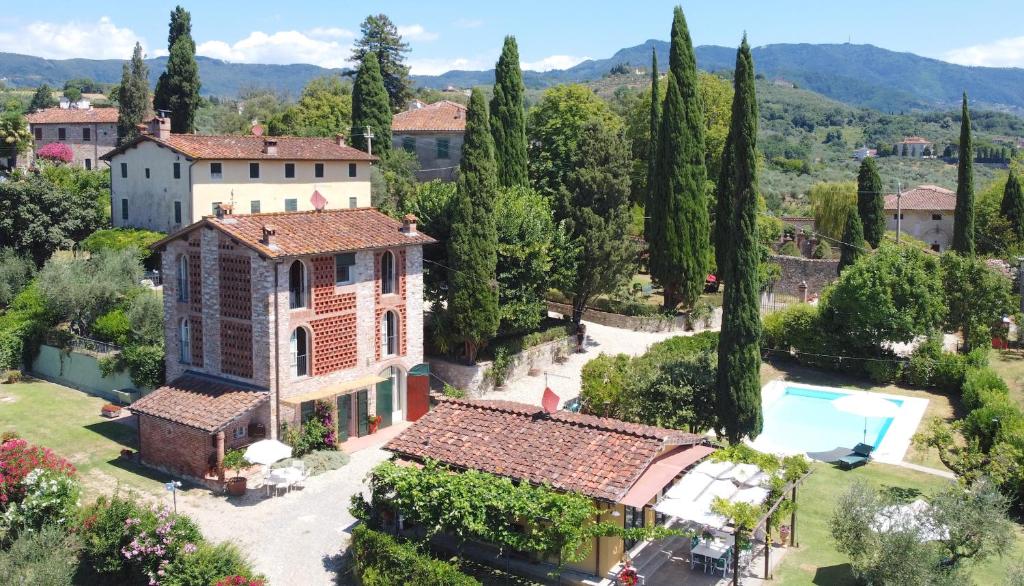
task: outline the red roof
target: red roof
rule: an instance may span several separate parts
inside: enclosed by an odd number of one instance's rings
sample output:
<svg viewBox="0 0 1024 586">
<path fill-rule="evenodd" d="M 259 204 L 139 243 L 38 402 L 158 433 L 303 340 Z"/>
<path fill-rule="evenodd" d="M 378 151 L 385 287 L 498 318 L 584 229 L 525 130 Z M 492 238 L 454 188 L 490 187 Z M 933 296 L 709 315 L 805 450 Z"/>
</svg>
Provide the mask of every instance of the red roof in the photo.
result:
<svg viewBox="0 0 1024 586">
<path fill-rule="evenodd" d="M 444 100 L 435 103 L 408 110 L 394 115 L 392 123 L 392 133 L 421 132 L 464 132 L 466 119 L 466 107 L 455 102 Z"/>
<path fill-rule="evenodd" d="M 154 244 L 153 249 L 160 249 L 167 243 L 203 226 L 215 228 L 266 257 L 276 258 L 335 253 L 371 249 L 430 244 L 436 242 L 433 238 L 419 231 L 410 234 L 402 231 L 403 223 L 372 208 L 351 208 L 316 211 L 284 212 L 244 215 L 232 215 L 219 218 L 209 216 Z M 271 244 L 265 240 L 264 227 L 274 230 Z"/>
<path fill-rule="evenodd" d="M 26 120 L 31 124 L 50 124 L 63 123 L 67 124 L 82 123 L 116 123 L 118 119 L 118 108 L 86 108 L 82 109 L 72 108 L 65 109 L 57 107 L 42 110 L 26 115 Z"/>
<path fill-rule="evenodd" d="M 156 417 L 209 432 L 216 432 L 227 426 L 233 421 L 269 399 L 269 391 L 221 378 L 193 373 L 188 373 L 133 402 L 128 408 L 134 413 Z"/>
<path fill-rule="evenodd" d="M 147 139 L 170 148 L 192 159 L 251 160 L 309 160 L 374 161 L 378 158 L 350 146 L 338 144 L 335 139 L 315 137 L 207 135 L 187 134 L 171 134 L 164 140 L 150 134 L 143 134 L 134 140 L 100 157 L 106 161 Z M 276 154 L 267 154 L 266 141 L 276 141 Z"/>
<path fill-rule="evenodd" d="M 548 414 L 539 406 L 504 401 L 460 400 L 449 399 L 443 401 L 384 447 L 403 457 L 415 460 L 433 459 L 457 468 L 477 470 L 537 484 L 548 484 L 557 489 L 574 492 L 613 502 L 620 502 L 657 457 L 669 446 L 691 447 L 702 443 L 704 438 L 695 434 L 562 411 Z"/>
<path fill-rule="evenodd" d="M 899 204 L 901 210 L 950 211 L 955 210 L 956 196 L 954 192 L 934 185 L 922 185 L 902 193 Z M 894 212 L 897 208 L 897 198 L 895 194 L 885 195 L 885 210 Z"/>
</svg>

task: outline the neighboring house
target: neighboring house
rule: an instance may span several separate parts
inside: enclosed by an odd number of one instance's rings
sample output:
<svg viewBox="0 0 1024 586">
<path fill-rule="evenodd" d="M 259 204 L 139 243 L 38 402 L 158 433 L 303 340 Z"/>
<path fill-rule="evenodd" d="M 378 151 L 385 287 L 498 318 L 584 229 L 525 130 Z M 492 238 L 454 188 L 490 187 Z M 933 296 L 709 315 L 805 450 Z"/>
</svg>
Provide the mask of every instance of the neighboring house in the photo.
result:
<svg viewBox="0 0 1024 586">
<path fill-rule="evenodd" d="M 654 503 L 682 474 L 714 451 L 702 435 L 563 411 L 548 413 L 538 406 L 506 401 L 464 400 L 446 399 L 384 447 L 402 460 L 417 463 L 431 459 L 460 470 L 477 470 L 537 485 L 546 484 L 557 490 L 582 494 L 593 499 L 601 513 L 599 520 L 629 528 L 666 524 L 667 519 L 653 510 Z M 603 577 L 630 551 L 639 549 L 638 543 L 625 543 L 621 537 L 599 537 L 586 558 L 567 567 L 587 574 Z M 552 568 L 538 561 L 541 577 Z"/>
<path fill-rule="evenodd" d="M 235 212 L 256 213 L 311 210 L 315 207 L 310 194 L 317 192 L 326 198 L 326 209 L 370 207 L 370 166 L 376 158 L 345 144 L 341 138 L 320 138 L 171 134 L 169 118 L 155 118 L 148 123 L 148 131 L 104 156 L 111 166 L 112 223 L 116 227 L 142 228 L 170 233 L 216 212 L 222 205 L 231 204 Z"/>
<path fill-rule="evenodd" d="M 918 136 L 905 137 L 902 141 L 894 144 L 893 156 L 903 156 L 915 158 L 928 157 L 934 157 L 935 155 L 933 142 Z"/>
<path fill-rule="evenodd" d="M 34 152 L 47 144 L 57 142 L 68 144 L 74 155 L 73 164 L 88 169 L 98 168 L 103 156 L 117 146 L 117 128 L 118 112 L 117 108 L 94 108 L 84 102 L 70 107 L 57 107 L 40 110 L 26 116 L 30 132 L 34 141 Z M 81 104 L 86 107 L 76 107 Z"/>
<path fill-rule="evenodd" d="M 394 115 L 392 125 L 393 148 L 400 148 L 415 154 L 422 170 L 416 173 L 417 179 L 421 181 L 440 179 L 450 181 L 455 179 L 461 155 L 466 119 L 466 106 L 450 101 L 444 100 L 428 105 L 418 101 L 413 101 L 408 110 Z"/>
<path fill-rule="evenodd" d="M 935 251 L 940 252 L 945 251 L 951 244 L 953 232 L 953 214 L 956 203 L 956 196 L 954 192 L 934 185 L 922 185 L 903 193 L 899 198 L 899 208 L 902 215 L 901 232 L 922 241 Z M 887 230 L 897 231 L 897 195 L 891 194 L 885 196 L 885 211 L 887 215 Z"/>
<path fill-rule="evenodd" d="M 865 146 L 857 149 L 853 151 L 853 156 L 856 160 L 861 161 L 866 158 L 870 158 L 877 157 L 877 149 L 870 149 Z"/>
<path fill-rule="evenodd" d="M 413 215 L 400 222 L 372 208 L 208 217 L 154 244 L 162 259 L 167 384 L 130 405 L 139 418 L 140 455 L 144 464 L 199 479 L 222 473 L 224 451 L 262 437 L 280 438 L 281 425 L 296 427 L 313 415 L 315 401 L 327 401 L 334 415 L 338 441 L 369 434 L 369 415 L 380 415 L 382 427 L 421 416 L 428 408 L 428 382 L 422 365 L 423 327 L 422 247 L 435 241 L 417 230 Z"/>
</svg>

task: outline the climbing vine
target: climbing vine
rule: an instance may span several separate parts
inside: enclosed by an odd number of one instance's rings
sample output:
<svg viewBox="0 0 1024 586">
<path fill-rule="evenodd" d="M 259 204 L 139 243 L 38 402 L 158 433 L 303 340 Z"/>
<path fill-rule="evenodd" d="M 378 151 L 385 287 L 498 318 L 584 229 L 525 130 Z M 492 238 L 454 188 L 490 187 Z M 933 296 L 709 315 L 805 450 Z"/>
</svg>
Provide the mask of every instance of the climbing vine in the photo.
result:
<svg viewBox="0 0 1024 586">
<path fill-rule="evenodd" d="M 675 531 L 657 527 L 626 529 L 596 520 L 600 511 L 590 498 L 580 494 L 557 491 L 546 485 L 537 486 L 478 471 L 454 472 L 437 462 L 427 461 L 422 468 L 386 462 L 375 468 L 370 477 L 371 501 L 367 503 L 360 494 L 353 498 L 352 513 L 374 527 L 379 525 L 383 517 L 400 514 L 406 524 L 412 524 L 422 531 L 424 541 L 441 534 L 452 536 L 463 542 L 471 539 L 487 542 L 508 550 L 543 555 L 558 555 L 558 572 L 564 563 L 580 561 L 588 556 L 595 536 L 621 536 L 628 539 L 649 539 L 679 534 Z"/>
</svg>

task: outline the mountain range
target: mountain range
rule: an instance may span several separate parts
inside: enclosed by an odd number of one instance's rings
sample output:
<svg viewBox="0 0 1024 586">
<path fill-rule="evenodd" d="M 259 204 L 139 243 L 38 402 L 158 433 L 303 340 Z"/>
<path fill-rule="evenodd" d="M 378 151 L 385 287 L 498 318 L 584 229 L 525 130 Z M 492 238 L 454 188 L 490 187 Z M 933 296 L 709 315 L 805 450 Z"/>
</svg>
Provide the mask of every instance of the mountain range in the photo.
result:
<svg viewBox="0 0 1024 586">
<path fill-rule="evenodd" d="M 968 67 L 907 53 L 896 52 L 869 45 L 841 44 L 773 44 L 752 49 L 758 73 L 772 79 L 779 79 L 851 105 L 869 107 L 886 112 L 949 109 L 958 105 L 963 91 L 967 91 L 974 105 L 1024 114 L 1024 69 Z M 328 69 L 306 64 L 278 65 L 232 63 L 205 57 L 197 57 L 205 95 L 232 97 L 247 87 L 271 89 L 295 96 L 310 79 L 322 75 L 342 73 L 340 69 Z M 117 83 L 120 78 L 122 61 L 81 59 L 55 60 L 11 53 L 0 53 L 0 79 L 13 86 L 36 86 L 42 83 L 60 86 L 68 79 L 87 77 L 102 83 Z M 567 82 L 583 82 L 601 78 L 618 64 L 648 68 L 652 49 L 657 53 L 662 70 L 667 69 L 669 43 L 663 41 L 649 40 L 642 44 L 619 50 L 609 58 L 588 60 L 568 69 L 542 72 L 526 71 L 523 79 L 527 87 L 536 89 Z M 416 84 L 429 88 L 466 87 L 493 84 L 493 71 L 454 71 L 433 76 L 411 76 Z M 695 49 L 699 67 L 709 71 L 727 71 L 733 68 L 736 49 L 719 46 L 700 46 Z M 165 68 L 166 57 L 147 59 L 152 83 Z"/>
</svg>

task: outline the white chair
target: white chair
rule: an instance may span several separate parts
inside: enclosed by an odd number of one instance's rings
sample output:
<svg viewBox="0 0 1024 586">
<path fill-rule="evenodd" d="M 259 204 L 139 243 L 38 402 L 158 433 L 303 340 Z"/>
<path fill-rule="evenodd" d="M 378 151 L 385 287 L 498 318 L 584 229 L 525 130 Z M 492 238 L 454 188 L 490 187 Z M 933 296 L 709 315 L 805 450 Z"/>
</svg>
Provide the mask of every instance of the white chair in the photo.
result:
<svg viewBox="0 0 1024 586">
<path fill-rule="evenodd" d="M 304 482 L 308 477 L 308 473 L 306 469 L 305 464 L 302 460 L 295 460 L 292 466 L 293 473 L 292 480 L 293 480 L 292 485 L 302 487 L 304 488 Z"/>
</svg>

